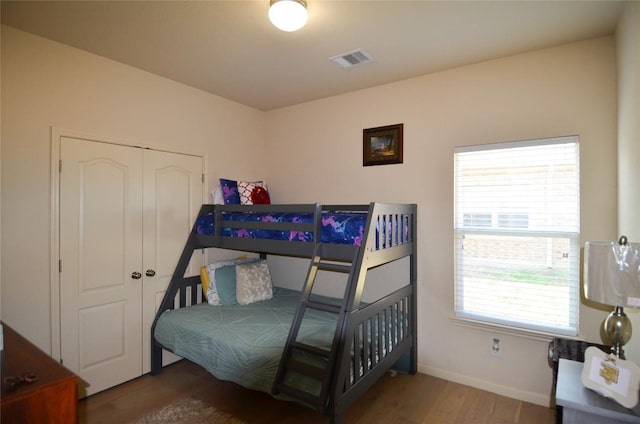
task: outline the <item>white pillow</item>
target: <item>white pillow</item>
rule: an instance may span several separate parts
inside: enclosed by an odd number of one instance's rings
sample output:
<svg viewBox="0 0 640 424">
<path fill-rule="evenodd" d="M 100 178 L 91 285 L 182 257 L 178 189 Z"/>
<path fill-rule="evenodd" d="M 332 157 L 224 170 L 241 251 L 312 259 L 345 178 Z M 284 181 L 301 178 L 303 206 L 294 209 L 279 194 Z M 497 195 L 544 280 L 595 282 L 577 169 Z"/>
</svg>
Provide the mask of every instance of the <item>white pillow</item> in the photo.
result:
<svg viewBox="0 0 640 424">
<path fill-rule="evenodd" d="M 225 260 L 212 263 L 206 266 L 209 278 L 209 285 L 207 291 L 207 300 L 209 304 L 216 306 L 222 304 L 220 297 L 217 291 L 215 271 L 218 268 L 231 265 L 235 265 L 244 263 L 253 262 L 257 260 L 256 258 L 239 258 L 237 259 Z"/>
<path fill-rule="evenodd" d="M 247 264 L 240 264 L 236 265 L 236 295 L 238 304 L 242 305 L 246 305 L 260 301 L 270 299 L 273 297 L 272 283 L 267 262 L 264 260 Z"/>
<path fill-rule="evenodd" d="M 213 204 L 219 204 L 224 205 L 224 199 L 221 187 L 217 186 L 211 193 Z"/>
</svg>

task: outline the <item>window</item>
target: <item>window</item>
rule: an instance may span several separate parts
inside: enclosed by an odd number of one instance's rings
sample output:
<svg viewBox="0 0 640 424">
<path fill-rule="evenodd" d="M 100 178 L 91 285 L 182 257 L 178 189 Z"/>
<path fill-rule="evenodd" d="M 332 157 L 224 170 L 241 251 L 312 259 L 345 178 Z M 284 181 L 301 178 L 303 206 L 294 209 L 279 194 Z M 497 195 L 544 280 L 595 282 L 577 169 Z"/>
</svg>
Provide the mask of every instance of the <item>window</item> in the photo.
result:
<svg viewBox="0 0 640 424">
<path fill-rule="evenodd" d="M 456 282 L 455 313 L 459 318 L 554 334 L 576 335 L 578 330 L 579 284 L 579 149 L 577 136 L 456 148 L 455 153 L 455 213 L 454 222 L 455 244 L 455 278 Z"/>
<path fill-rule="evenodd" d="M 491 214 L 465 213 L 463 217 L 464 226 L 483 227 L 491 227 L 492 219 Z"/>
<path fill-rule="evenodd" d="M 498 214 L 498 226 L 505 228 L 528 228 L 528 214 Z"/>
</svg>

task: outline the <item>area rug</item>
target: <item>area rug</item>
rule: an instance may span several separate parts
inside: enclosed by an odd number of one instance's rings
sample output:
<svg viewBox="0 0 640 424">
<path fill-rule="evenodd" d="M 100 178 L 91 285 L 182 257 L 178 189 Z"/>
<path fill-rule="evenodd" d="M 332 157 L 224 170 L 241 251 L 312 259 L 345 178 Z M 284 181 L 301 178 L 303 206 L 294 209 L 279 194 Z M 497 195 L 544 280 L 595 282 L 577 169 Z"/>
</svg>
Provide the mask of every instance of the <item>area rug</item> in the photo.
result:
<svg viewBox="0 0 640 424">
<path fill-rule="evenodd" d="M 206 424 L 214 423 L 217 424 L 246 424 L 245 422 L 234 417 L 226 413 L 218 411 L 213 406 L 208 406 L 203 402 L 197 399 L 189 398 L 185 398 L 170 404 L 158 410 L 152 412 L 135 421 L 135 424 Z"/>
</svg>

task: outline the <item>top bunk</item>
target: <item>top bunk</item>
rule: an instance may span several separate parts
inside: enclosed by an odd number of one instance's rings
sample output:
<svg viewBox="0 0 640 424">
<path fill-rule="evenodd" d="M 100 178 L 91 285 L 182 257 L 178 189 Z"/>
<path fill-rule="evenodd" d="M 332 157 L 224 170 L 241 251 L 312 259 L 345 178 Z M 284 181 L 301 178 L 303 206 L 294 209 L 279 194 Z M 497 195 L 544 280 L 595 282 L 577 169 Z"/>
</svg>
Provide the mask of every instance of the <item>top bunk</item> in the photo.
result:
<svg viewBox="0 0 640 424">
<path fill-rule="evenodd" d="M 210 247 L 289 256 L 310 257 L 314 255 L 338 261 L 352 261 L 359 247 L 365 247 L 368 268 L 413 254 L 415 236 L 416 204 L 394 204 L 373 202 L 367 205 L 276 204 L 268 205 L 202 205 L 193 229 L 195 248 L 206 248 Z"/>
</svg>

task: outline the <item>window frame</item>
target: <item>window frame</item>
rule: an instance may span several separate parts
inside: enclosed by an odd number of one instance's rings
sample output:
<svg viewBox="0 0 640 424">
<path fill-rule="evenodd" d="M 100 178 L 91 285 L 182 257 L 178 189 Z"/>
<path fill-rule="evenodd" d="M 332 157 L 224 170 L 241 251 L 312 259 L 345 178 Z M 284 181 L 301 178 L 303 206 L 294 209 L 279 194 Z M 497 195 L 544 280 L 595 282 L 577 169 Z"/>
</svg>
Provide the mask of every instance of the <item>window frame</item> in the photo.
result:
<svg viewBox="0 0 640 424">
<path fill-rule="evenodd" d="M 466 325 L 470 324 L 498 328 L 519 334 L 553 336 L 577 336 L 579 332 L 580 274 L 580 157 L 578 135 L 551 138 L 459 147 L 454 150 L 454 312 L 453 319 Z M 466 298 L 458 292 L 464 288 L 464 265 L 460 260 L 465 258 L 460 239 L 465 234 L 526 237 L 531 239 L 550 238 L 567 239 L 568 251 L 562 253 L 562 258 L 567 257 L 570 268 L 567 272 L 569 281 L 567 307 L 570 311 L 567 325 L 556 326 L 526 322 L 465 310 L 461 302 Z M 570 232 L 565 229 L 539 230 L 535 225 L 531 227 L 531 217 L 529 212 L 501 210 L 459 210 L 458 164 L 457 157 L 458 153 L 494 151 L 513 148 L 541 146 L 575 144 L 574 179 L 575 177 L 575 226 Z M 470 222 L 476 217 L 491 214 L 491 226 L 464 227 L 466 222 Z M 526 225 L 515 225 L 508 219 L 510 225 L 500 225 L 500 215 L 505 223 L 504 217 L 526 217 Z"/>
</svg>

